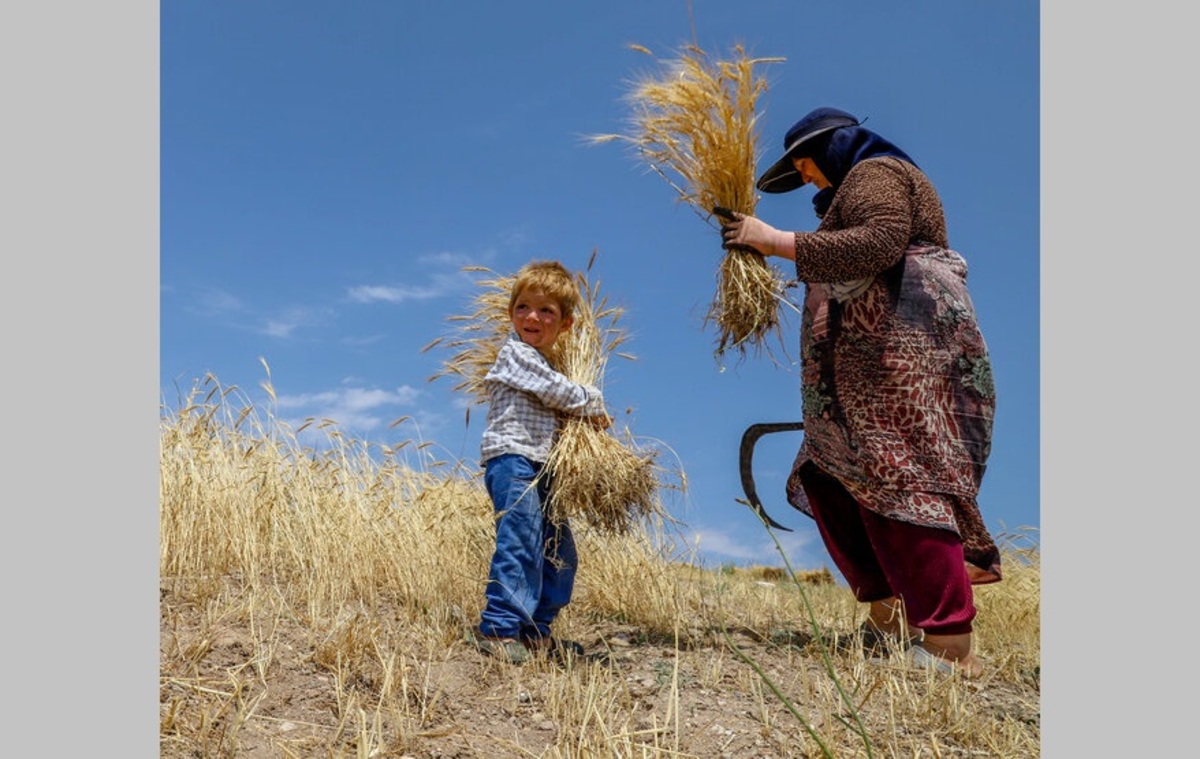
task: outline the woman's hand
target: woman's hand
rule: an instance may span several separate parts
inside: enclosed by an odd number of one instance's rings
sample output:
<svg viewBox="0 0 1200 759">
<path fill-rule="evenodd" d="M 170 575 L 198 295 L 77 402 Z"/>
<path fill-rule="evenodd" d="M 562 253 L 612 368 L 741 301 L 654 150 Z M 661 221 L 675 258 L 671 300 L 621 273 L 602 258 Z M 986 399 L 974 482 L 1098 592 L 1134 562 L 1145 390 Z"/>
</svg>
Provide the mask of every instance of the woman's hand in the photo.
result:
<svg viewBox="0 0 1200 759">
<path fill-rule="evenodd" d="M 733 211 L 733 219 L 725 218 L 722 223 L 723 247 L 727 249 L 750 249 L 765 256 L 776 256 L 791 260 L 795 260 L 795 233 L 777 229 L 755 217 Z"/>
</svg>

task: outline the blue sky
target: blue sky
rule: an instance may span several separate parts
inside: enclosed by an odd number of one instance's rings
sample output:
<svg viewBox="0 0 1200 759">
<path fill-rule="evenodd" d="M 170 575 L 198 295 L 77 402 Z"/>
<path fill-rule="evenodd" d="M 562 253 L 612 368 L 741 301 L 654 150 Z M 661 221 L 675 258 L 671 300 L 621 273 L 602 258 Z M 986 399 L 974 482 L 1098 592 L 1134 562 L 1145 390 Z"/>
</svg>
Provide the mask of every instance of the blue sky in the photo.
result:
<svg viewBox="0 0 1200 759">
<path fill-rule="evenodd" d="M 612 360 L 603 385 L 616 420 L 686 475 L 686 492 L 665 491 L 667 505 L 706 562 L 779 563 L 776 545 L 740 498 L 736 447 L 749 423 L 799 419 L 796 320 L 785 322 L 778 365 L 765 356 L 718 363 L 713 354 L 716 334 L 702 324 L 722 252 L 717 233 L 677 200 L 673 190 L 620 144 L 588 145 L 585 135 L 627 130 L 629 80 L 658 64 L 628 46 L 639 43 L 666 60 L 693 37 L 714 58 L 728 58 L 739 43 L 753 56 L 786 58 L 760 68 L 770 87 L 759 103 L 762 168 L 776 157 L 786 127 L 814 106 L 831 105 L 850 111 L 904 148 L 929 174 L 943 195 L 951 242 L 970 264 L 969 283 L 994 363 L 999 398 L 993 451 L 979 503 L 996 535 L 1039 525 L 1039 213 L 1038 6 L 1033 3 L 694 3 L 691 19 L 686 2 L 526 3 L 243 3 L 185 0 L 161 5 L 160 384 L 168 407 L 208 372 L 265 405 L 266 361 L 282 419 L 329 418 L 352 437 L 388 446 L 409 439 L 432 442 L 437 459 L 476 461 L 482 412 L 468 424 L 450 380 L 428 381 L 448 355 L 420 349 L 452 328 L 446 317 L 467 312 L 477 287 L 461 267 L 478 264 L 508 274 L 531 258 L 556 258 L 579 270 L 597 250 L 592 277 L 623 314 L 631 361 Z M 829 564 L 812 522 L 785 504 L 782 487 L 801 433 L 781 433 L 761 439 L 754 464 L 758 492 L 774 517 L 795 531 L 778 535 L 795 567 L 813 568 Z M 811 189 L 760 199 L 758 215 L 780 228 L 812 229 Z"/>
</svg>

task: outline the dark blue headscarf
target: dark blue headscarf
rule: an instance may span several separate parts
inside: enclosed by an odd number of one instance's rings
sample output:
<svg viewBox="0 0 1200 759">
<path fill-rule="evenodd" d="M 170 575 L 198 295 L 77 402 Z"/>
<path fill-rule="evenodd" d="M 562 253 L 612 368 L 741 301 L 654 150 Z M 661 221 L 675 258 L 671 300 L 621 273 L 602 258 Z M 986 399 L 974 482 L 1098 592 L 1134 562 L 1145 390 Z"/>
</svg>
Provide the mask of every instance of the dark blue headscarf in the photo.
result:
<svg viewBox="0 0 1200 759">
<path fill-rule="evenodd" d="M 862 160 L 887 156 L 895 157 L 916 166 L 915 162 L 901 149 L 876 133 L 861 126 L 848 126 L 835 129 L 804 144 L 794 155 L 798 157 L 810 157 L 830 183 L 831 187 L 818 191 L 813 198 L 814 209 L 818 216 L 823 216 L 842 182 L 853 167 Z"/>
</svg>

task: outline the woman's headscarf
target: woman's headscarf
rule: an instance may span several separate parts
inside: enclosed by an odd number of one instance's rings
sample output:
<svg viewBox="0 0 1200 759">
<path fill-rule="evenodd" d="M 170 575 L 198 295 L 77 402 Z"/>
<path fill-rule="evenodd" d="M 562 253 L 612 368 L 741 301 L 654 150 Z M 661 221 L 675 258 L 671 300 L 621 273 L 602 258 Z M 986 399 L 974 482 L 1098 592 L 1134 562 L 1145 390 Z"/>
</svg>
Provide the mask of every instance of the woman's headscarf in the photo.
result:
<svg viewBox="0 0 1200 759">
<path fill-rule="evenodd" d="M 769 192 L 787 192 L 803 184 L 790 161 L 797 157 L 811 157 L 832 187 L 818 191 L 812 200 L 817 216 L 823 216 L 845 177 L 856 164 L 869 158 L 892 156 L 916 166 L 914 161 L 900 148 L 876 133 L 859 125 L 858 119 L 847 113 L 834 108 L 822 107 L 812 111 L 795 124 L 785 137 L 785 155 L 760 178 L 757 184 L 759 189 Z"/>
<path fill-rule="evenodd" d="M 794 156 L 811 158 L 832 186 L 818 191 L 812 200 L 817 216 L 823 216 L 845 177 L 856 164 L 866 159 L 890 156 L 917 165 L 904 151 L 876 133 L 861 126 L 849 126 L 836 129 L 800 147 Z"/>
</svg>

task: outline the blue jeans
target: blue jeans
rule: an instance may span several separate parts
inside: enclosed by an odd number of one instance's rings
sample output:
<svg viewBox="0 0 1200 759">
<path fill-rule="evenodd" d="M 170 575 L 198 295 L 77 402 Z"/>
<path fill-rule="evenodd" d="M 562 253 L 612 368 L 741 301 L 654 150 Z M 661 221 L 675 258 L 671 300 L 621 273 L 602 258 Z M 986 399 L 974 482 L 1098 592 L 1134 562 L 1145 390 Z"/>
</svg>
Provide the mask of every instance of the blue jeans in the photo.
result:
<svg viewBox="0 0 1200 759">
<path fill-rule="evenodd" d="M 570 528 L 565 522 L 556 528 L 545 515 L 550 482 L 545 477 L 533 484 L 542 467 L 522 455 L 506 454 L 488 460 L 485 464 L 485 483 L 496 513 L 496 546 L 491 562 L 479 632 L 488 636 L 520 638 L 549 637 L 551 623 L 571 599 L 578 562 L 575 544 Z"/>
</svg>

